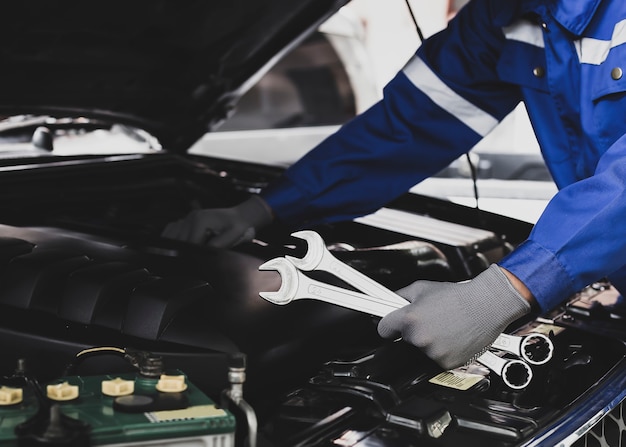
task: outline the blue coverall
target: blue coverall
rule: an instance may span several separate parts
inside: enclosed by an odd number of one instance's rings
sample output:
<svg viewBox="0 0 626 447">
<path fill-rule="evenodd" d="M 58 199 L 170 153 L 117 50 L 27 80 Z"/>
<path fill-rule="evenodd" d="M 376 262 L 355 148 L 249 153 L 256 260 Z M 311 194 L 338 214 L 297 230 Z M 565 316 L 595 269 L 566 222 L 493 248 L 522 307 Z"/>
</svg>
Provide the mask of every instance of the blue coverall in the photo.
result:
<svg viewBox="0 0 626 447">
<path fill-rule="evenodd" d="M 528 239 L 499 263 L 523 281 L 544 311 L 552 308 L 572 294 L 600 278 L 608 277 L 619 290 L 626 293 L 626 74 L 626 2 L 619 0 L 473 0 L 452 20 L 447 29 L 426 40 L 400 73 L 385 87 L 383 99 L 321 143 L 287 171 L 284 177 L 261 194 L 282 222 L 301 225 L 344 220 L 371 213 L 467 152 L 521 101 L 525 103 L 546 163 L 559 189 L 536 224 Z"/>
</svg>

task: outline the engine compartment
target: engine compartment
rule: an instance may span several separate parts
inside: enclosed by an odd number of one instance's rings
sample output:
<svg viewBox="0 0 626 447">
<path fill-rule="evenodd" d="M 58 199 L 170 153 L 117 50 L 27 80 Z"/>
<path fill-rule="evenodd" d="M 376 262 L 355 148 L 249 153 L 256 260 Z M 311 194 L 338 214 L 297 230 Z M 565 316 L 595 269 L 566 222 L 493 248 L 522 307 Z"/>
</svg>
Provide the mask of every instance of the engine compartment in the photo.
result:
<svg viewBox="0 0 626 447">
<path fill-rule="evenodd" d="M 226 387 L 228 354 L 243 352 L 248 356 L 247 396 L 260 417 L 260 435 L 266 445 L 287 446 L 530 445 L 555 427 L 574 423 L 568 419 L 590 409 L 590 403 L 606 393 L 606 387 L 623 385 L 626 375 L 624 339 L 626 333 L 620 311 L 606 311 L 613 303 L 590 304 L 596 296 L 605 296 L 611 285 L 594 285 L 551 313 L 516 322 L 510 332 L 540 331 L 551 337 L 555 345 L 554 359 L 547 365 L 535 368 L 532 384 L 524 390 L 510 390 L 486 368 L 471 364 L 465 371 L 474 383 L 463 390 L 461 375 L 449 376 L 416 349 L 404 343 L 384 341 L 376 335 L 376 318 L 320 302 L 304 301 L 276 307 L 259 298 L 258 291 L 278 289 L 280 276 L 257 268 L 268 259 L 286 254 L 301 255 L 304 246 L 279 225 L 261 233 L 256 240 L 226 251 L 168 241 L 159 237 L 163 225 L 195 208 L 228 206 L 261 189 L 279 171 L 268 168 L 213 161 L 199 162 L 164 155 L 99 157 L 5 164 L 0 167 L 0 301 L 0 369 L 6 375 L 22 357 L 41 379 L 57 377 L 80 349 L 108 345 L 130 346 L 160 354 L 170 366 L 183 370 L 202 391 L 215 397 Z M 418 279 L 454 281 L 470 278 L 506 254 L 531 229 L 526 224 L 432 199 L 405 196 L 390 204 L 391 213 L 316 228 L 335 256 L 394 290 Z M 81 364 L 82 374 L 122 371 L 128 366 L 106 357 Z M 460 240 L 448 236 L 461 226 L 468 238 Z M 324 280 L 340 284 L 336 278 L 321 276 Z M 430 224 L 444 234 L 428 232 Z M 403 224 L 417 230 L 401 231 Z"/>
</svg>

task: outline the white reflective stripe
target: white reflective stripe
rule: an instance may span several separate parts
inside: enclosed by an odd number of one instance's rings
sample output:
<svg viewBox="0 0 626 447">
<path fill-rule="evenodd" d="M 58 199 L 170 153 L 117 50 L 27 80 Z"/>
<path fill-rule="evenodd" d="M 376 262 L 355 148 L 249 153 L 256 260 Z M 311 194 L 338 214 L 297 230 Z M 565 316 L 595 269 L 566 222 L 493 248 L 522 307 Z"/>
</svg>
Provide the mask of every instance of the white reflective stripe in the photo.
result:
<svg viewBox="0 0 626 447">
<path fill-rule="evenodd" d="M 576 51 L 577 51 L 580 63 L 585 64 L 600 65 L 606 60 L 611 49 L 623 44 L 626 43 L 626 20 L 622 20 L 615 25 L 612 35 L 611 40 L 603 40 L 591 38 L 583 38 L 575 42 Z"/>
<path fill-rule="evenodd" d="M 414 56 L 403 69 L 404 73 L 413 84 L 436 104 L 443 109 L 454 116 L 463 123 L 481 136 L 485 136 L 498 124 L 498 120 L 460 96 L 439 79 L 435 73 L 418 57 Z"/>
<path fill-rule="evenodd" d="M 542 27 L 525 20 L 520 20 L 502 29 L 507 40 L 513 40 L 526 43 L 537 47 L 544 48 L 544 39 Z"/>
</svg>

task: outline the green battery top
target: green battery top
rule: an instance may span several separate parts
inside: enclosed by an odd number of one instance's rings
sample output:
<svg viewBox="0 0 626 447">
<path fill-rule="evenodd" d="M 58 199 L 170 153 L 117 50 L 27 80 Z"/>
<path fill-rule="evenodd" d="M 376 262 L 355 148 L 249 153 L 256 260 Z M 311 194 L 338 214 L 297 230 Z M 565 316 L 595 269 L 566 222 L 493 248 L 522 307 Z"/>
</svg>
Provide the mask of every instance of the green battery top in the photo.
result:
<svg viewBox="0 0 626 447">
<path fill-rule="evenodd" d="M 176 440 L 176 445 L 184 445 L 184 439 L 213 438 L 217 441 L 209 445 L 234 446 L 235 417 L 225 409 L 218 408 L 212 400 L 186 379 L 180 371 L 174 371 L 166 377 L 183 377 L 184 383 L 181 389 L 176 389 L 177 384 L 171 385 L 168 380 L 148 379 L 131 374 L 92 376 L 69 376 L 44 386 L 44 393 L 48 390 L 52 402 L 57 405 L 63 415 L 90 425 L 89 436 L 91 445 L 123 444 L 128 445 L 151 445 L 151 441 Z M 39 407 L 34 390 L 27 388 L 20 390 L 0 388 L 0 446 L 18 446 L 15 428 L 36 414 Z M 106 392 L 121 395 L 111 396 L 103 394 L 103 380 Z M 134 390 L 128 395 L 129 386 Z"/>
</svg>

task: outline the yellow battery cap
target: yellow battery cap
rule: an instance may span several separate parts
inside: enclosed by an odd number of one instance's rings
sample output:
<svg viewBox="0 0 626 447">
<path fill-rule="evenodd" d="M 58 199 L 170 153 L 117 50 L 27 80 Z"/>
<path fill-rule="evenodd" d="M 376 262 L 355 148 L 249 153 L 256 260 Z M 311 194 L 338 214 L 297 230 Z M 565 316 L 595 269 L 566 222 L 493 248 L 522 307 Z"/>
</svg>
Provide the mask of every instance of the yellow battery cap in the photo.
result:
<svg viewBox="0 0 626 447">
<path fill-rule="evenodd" d="M 170 375 L 161 375 L 160 379 L 157 383 L 156 388 L 158 391 L 166 393 L 172 393 L 181 392 L 187 389 L 187 385 L 185 382 L 185 375 L 178 375 L 174 376 Z"/>
<path fill-rule="evenodd" d="M 51 399 L 57 401 L 67 401 L 75 399 L 79 396 L 79 387 L 75 385 L 71 385 L 67 382 L 63 382 L 61 383 L 47 386 L 47 396 Z"/>
<path fill-rule="evenodd" d="M 103 380 L 101 384 L 101 390 L 103 394 L 109 396 L 114 397 L 130 395 L 134 392 L 134 380 L 126 380 L 118 377 L 111 380 Z"/>
<path fill-rule="evenodd" d="M 13 388 L 4 386 L 0 386 L 0 406 L 4 406 L 13 405 L 22 402 L 23 398 L 23 390 L 20 388 Z"/>
</svg>

